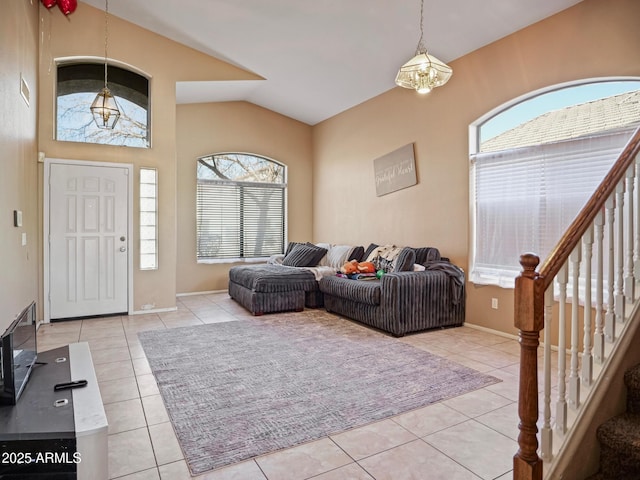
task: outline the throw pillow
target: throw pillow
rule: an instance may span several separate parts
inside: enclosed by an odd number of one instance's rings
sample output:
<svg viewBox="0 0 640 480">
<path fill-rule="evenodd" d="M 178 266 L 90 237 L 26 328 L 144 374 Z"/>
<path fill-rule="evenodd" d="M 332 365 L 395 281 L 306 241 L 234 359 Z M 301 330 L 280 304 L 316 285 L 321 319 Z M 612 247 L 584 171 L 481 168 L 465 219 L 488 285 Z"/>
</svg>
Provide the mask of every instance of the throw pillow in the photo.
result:
<svg viewBox="0 0 640 480">
<path fill-rule="evenodd" d="M 362 260 L 366 260 L 369 259 L 370 254 L 377 248 L 380 246 L 377 244 L 371 243 L 367 248 L 362 256 Z"/>
<path fill-rule="evenodd" d="M 326 249 L 314 246 L 312 245 L 300 244 L 294 246 L 288 254 L 284 257 L 282 264 L 287 266 L 300 267 L 311 267 L 317 265 L 327 252 Z"/>
<path fill-rule="evenodd" d="M 427 263 L 435 261 L 438 261 L 442 258 L 438 249 L 433 247 L 419 247 L 414 249 L 416 256 L 416 263 L 424 265 Z"/>
<path fill-rule="evenodd" d="M 326 265 L 337 270 L 347 262 L 350 258 L 351 253 L 354 247 L 350 245 L 333 245 L 328 251 L 326 257 Z"/>
<path fill-rule="evenodd" d="M 392 266 L 394 272 L 411 271 L 416 259 L 416 255 L 414 249 L 409 247 L 404 247 L 395 259 Z"/>
<path fill-rule="evenodd" d="M 305 243 L 303 242 L 296 242 L 290 241 L 288 244 L 284 254 L 285 256 L 289 254 L 293 248 L 294 247 L 297 245 L 305 245 Z"/>
<path fill-rule="evenodd" d="M 355 246 L 348 259 L 346 260 L 357 260 L 358 262 L 363 261 L 364 261 L 366 257 L 364 257 L 365 251 L 363 246 Z"/>
<path fill-rule="evenodd" d="M 321 248 L 325 248 L 327 250 L 327 254 L 320 260 L 318 265 L 321 266 L 329 266 L 328 258 L 328 253 L 332 247 L 333 246 L 329 243 L 319 243 L 313 244 L 309 242 L 308 245 L 316 246 Z"/>
</svg>

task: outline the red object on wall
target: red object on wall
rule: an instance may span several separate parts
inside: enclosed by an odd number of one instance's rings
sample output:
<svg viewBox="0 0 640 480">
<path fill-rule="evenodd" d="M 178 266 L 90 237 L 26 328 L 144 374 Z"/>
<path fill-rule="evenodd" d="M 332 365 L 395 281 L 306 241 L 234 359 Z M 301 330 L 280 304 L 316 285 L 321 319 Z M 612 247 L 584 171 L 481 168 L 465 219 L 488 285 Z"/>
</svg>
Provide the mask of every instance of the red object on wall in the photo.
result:
<svg viewBox="0 0 640 480">
<path fill-rule="evenodd" d="M 67 16 L 75 11 L 77 7 L 77 0 L 57 0 L 57 3 L 59 7 L 63 14 Z"/>
<path fill-rule="evenodd" d="M 56 5 L 56 0 L 42 0 L 42 4 L 47 8 L 49 9 Z"/>
</svg>

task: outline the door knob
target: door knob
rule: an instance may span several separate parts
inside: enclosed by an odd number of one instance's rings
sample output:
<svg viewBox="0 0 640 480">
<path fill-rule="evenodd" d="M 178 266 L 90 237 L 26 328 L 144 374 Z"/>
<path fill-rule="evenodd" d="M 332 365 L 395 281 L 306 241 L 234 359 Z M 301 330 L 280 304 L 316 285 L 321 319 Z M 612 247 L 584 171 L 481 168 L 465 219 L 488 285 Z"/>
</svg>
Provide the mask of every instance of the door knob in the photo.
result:
<svg viewBox="0 0 640 480">
<path fill-rule="evenodd" d="M 119 248 L 120 252 L 124 252 L 126 251 L 126 247 L 123 246 Z"/>
</svg>

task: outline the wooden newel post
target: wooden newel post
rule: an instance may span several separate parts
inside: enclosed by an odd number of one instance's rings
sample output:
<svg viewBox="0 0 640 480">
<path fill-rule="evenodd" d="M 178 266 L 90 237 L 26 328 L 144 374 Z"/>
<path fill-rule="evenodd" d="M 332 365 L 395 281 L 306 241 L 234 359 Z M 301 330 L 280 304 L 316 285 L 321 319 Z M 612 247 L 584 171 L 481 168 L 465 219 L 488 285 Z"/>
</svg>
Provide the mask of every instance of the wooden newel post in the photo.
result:
<svg viewBox="0 0 640 480">
<path fill-rule="evenodd" d="M 515 280 L 515 293 L 514 324 L 519 330 L 520 357 L 519 396 L 518 412 L 520 420 L 519 427 L 520 431 L 518 439 L 519 449 L 514 458 L 514 464 L 513 476 L 514 480 L 542 480 L 543 472 L 543 462 L 537 453 L 538 443 L 536 435 L 538 431 L 537 427 L 538 413 L 537 352 L 539 344 L 539 333 L 544 327 L 544 281 L 536 271 L 538 265 L 540 261 L 539 257 L 531 253 L 527 253 L 520 256 L 520 263 L 524 271 Z"/>
</svg>

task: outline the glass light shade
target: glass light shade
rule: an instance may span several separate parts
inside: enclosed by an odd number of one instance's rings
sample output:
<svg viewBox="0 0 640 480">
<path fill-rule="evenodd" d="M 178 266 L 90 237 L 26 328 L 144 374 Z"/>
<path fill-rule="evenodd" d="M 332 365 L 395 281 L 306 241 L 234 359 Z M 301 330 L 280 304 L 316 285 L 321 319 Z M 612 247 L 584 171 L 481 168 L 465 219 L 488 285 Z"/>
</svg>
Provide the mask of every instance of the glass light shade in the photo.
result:
<svg viewBox="0 0 640 480">
<path fill-rule="evenodd" d="M 419 93 L 429 93 L 433 88 L 445 85 L 452 75 L 452 69 L 435 57 L 423 52 L 416 55 L 401 67 L 394 82 L 401 87 L 414 89 Z"/>
<path fill-rule="evenodd" d="M 104 129 L 113 129 L 120 117 L 120 111 L 116 102 L 109 89 L 105 86 L 97 95 L 90 108 L 94 119 L 98 127 Z"/>
</svg>

